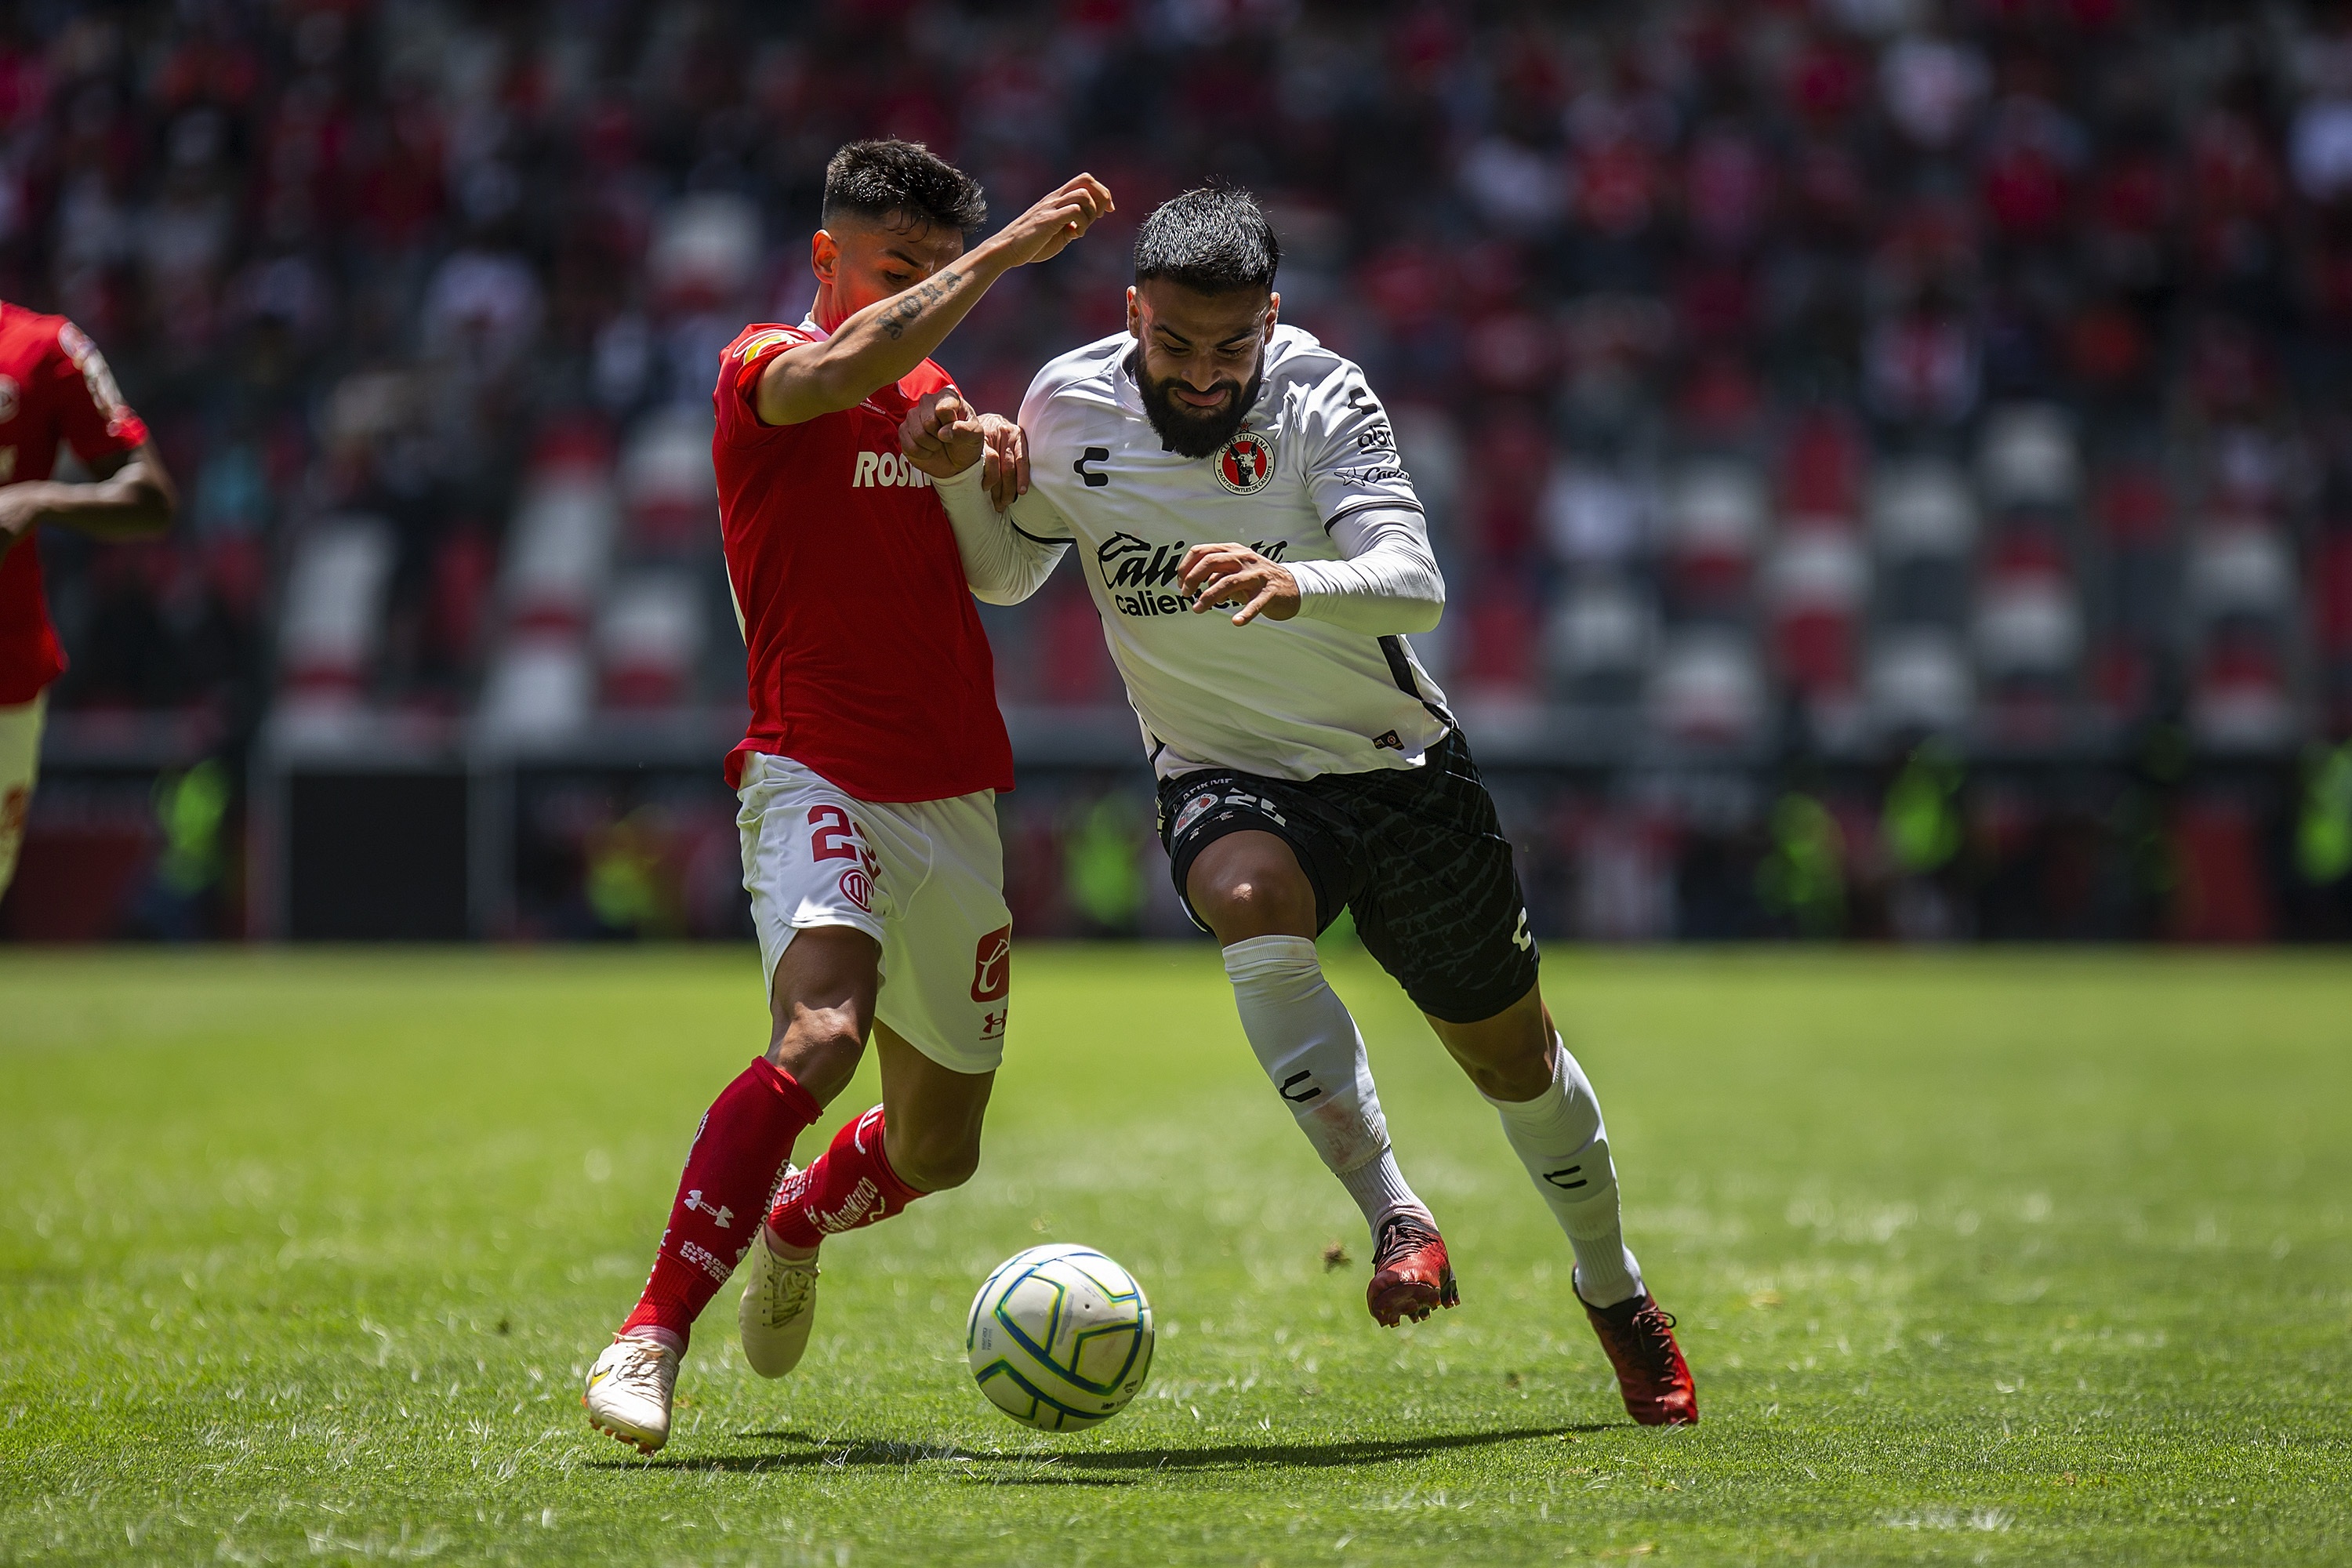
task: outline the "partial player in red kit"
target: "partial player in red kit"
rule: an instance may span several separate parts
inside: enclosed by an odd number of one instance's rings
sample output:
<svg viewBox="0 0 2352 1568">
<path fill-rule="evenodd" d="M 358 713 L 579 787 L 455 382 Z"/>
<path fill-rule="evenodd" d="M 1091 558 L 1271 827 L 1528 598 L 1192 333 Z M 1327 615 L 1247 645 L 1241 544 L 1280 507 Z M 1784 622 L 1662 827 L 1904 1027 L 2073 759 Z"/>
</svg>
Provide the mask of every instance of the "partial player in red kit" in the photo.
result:
<svg viewBox="0 0 2352 1568">
<path fill-rule="evenodd" d="M 108 367 L 92 342 L 68 320 L 0 301 L 0 895 L 12 880 L 36 778 L 47 689 L 66 668 L 66 659 L 47 613 L 35 529 L 48 522 L 111 539 L 145 537 L 168 528 L 177 501 L 173 487 L 140 417 L 125 405 Z M 96 476 L 92 482 L 59 483 L 50 479 L 61 442 Z"/>
<path fill-rule="evenodd" d="M 738 1318 L 746 1359 L 764 1376 L 782 1376 L 799 1363 L 814 1321 L 818 1244 L 969 1179 L 1007 1022 L 1010 932 L 992 797 L 1012 784 L 1011 751 L 994 699 L 992 665 L 946 516 L 928 480 L 899 456 L 898 427 L 916 398 L 953 385 L 928 356 L 996 279 L 1013 267 L 1052 257 L 1111 207 L 1109 193 L 1089 175 L 1072 180 L 967 254 L 964 237 L 986 217 L 979 185 L 917 143 L 870 141 L 844 147 L 828 166 L 821 228 L 811 243 L 817 296 L 805 321 L 749 327 L 720 358 L 713 449 L 730 580 L 747 647 L 751 725 L 727 762 L 772 1013 L 770 1045 L 704 1114 L 642 1300 L 591 1369 L 583 1399 L 593 1426 L 650 1454 L 667 1439 L 673 1384 L 696 1318 L 748 1254 L 751 1263 Z M 791 1166 L 794 1140 L 850 1081 L 870 1034 L 877 1047 L 883 1098 L 803 1171 Z"/>
</svg>

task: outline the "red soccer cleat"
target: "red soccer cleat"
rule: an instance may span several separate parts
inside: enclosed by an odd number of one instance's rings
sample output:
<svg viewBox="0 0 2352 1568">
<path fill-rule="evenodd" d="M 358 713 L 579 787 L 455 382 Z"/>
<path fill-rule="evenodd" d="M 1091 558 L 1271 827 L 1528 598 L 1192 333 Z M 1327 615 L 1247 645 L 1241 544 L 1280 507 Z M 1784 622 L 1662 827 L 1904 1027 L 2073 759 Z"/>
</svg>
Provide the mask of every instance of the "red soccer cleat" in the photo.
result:
<svg viewBox="0 0 2352 1568">
<path fill-rule="evenodd" d="M 1585 1311 L 1616 1373 L 1625 1406 L 1635 1422 L 1646 1426 L 1693 1424 L 1698 1420 L 1694 1382 L 1673 1333 L 1675 1319 L 1660 1309 L 1646 1292 L 1604 1309 L 1585 1304 Z"/>
<path fill-rule="evenodd" d="M 1383 1221 L 1374 1246 L 1373 1274 L 1367 1291 L 1368 1307 L 1373 1318 L 1384 1327 L 1393 1327 L 1405 1319 L 1425 1321 L 1437 1307 L 1452 1308 L 1459 1304 L 1459 1294 L 1444 1240 L 1427 1215 L 1402 1211 Z"/>
</svg>

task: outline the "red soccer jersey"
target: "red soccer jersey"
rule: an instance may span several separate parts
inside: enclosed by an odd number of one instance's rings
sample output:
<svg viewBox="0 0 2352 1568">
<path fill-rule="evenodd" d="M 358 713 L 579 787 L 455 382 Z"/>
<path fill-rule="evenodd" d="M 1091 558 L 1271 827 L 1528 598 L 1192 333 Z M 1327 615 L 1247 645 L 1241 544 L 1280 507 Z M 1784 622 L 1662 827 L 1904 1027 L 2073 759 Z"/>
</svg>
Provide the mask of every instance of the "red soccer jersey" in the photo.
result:
<svg viewBox="0 0 2352 1568">
<path fill-rule="evenodd" d="M 68 320 L 0 302 L 0 485 L 50 478 L 61 440 L 87 463 L 130 451 L 147 440 L 147 427 L 123 402 L 107 365 L 91 341 Z M 66 660 L 47 613 L 37 544 L 29 530 L 0 559 L 0 707 L 30 702 L 66 668 Z"/>
<path fill-rule="evenodd" d="M 995 700 L 992 655 L 962 570 L 953 531 L 930 482 L 899 456 L 897 432 L 914 398 L 953 384 L 929 361 L 856 407 L 788 426 L 762 425 L 754 407 L 758 377 L 775 354 L 825 335 L 810 324 L 750 326 L 722 355 L 713 451 L 729 577 L 747 646 L 751 724 L 726 770 L 736 784 L 745 752 L 790 756 L 858 799 L 885 803 L 926 801 L 1013 786 L 1010 744 Z"/>
</svg>

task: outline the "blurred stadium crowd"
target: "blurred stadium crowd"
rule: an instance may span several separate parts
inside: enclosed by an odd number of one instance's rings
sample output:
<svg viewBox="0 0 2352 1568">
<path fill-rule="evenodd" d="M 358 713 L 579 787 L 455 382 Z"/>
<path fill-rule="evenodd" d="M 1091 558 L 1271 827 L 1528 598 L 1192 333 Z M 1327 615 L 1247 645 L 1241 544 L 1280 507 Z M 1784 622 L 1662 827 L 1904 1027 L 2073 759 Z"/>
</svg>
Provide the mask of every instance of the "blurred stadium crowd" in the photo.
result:
<svg viewBox="0 0 2352 1568">
<path fill-rule="evenodd" d="M 855 135 L 917 136 L 982 175 L 1002 215 L 1081 166 L 1112 184 L 1123 214 L 1061 261 L 1000 284 L 941 357 L 984 405 L 1010 410 L 1045 358 L 1118 326 L 1132 217 L 1208 174 L 1258 189 L 1285 235 L 1284 314 L 1362 361 L 1391 405 L 1447 571 L 1452 604 L 1429 654 L 1502 769 L 1547 930 L 1619 937 L 1801 931 L 2216 937 L 2344 933 L 2351 844 L 2352 650 L 2352 26 L 2343 7 L 2146 0 L 1700 0 L 1643 5 L 1200 0 L 730 3 L 204 0 L 16 5 L 0 47 L 0 296 L 69 313 L 100 341 L 192 497 L 182 528 L 157 545 L 43 542 L 71 670 L 55 696 L 64 734 L 165 714 L 203 751 L 242 759 L 259 736 L 313 750 L 563 745 L 705 713 L 712 767 L 740 696 L 740 656 L 719 567 L 707 447 L 714 356 L 747 318 L 800 319 L 823 163 Z M 730 906 L 723 799 L 671 850 L 605 795 L 525 797 L 521 855 L 551 889 L 517 929 L 709 929 Z M 1008 800 L 1024 930 L 1160 929 L 1171 921 L 1138 812 L 1101 781 L 1049 780 Z M 1030 607 L 990 616 L 1005 702 L 1026 713 L 1112 711 L 1120 699 L 1087 595 L 1067 574 Z M 656 898 L 646 866 L 691 862 L 707 893 Z"/>
</svg>

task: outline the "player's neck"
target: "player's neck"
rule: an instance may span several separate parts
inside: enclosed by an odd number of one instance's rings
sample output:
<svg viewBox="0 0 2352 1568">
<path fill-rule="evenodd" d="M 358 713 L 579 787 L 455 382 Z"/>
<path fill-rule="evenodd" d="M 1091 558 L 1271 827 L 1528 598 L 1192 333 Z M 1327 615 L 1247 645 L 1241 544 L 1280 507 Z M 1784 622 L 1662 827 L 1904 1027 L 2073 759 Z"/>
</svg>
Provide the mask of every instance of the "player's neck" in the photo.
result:
<svg viewBox="0 0 2352 1568">
<path fill-rule="evenodd" d="M 829 335 L 835 331 L 851 312 L 841 304 L 830 285 L 821 282 L 812 310 L 812 316 L 817 327 Z"/>
</svg>

